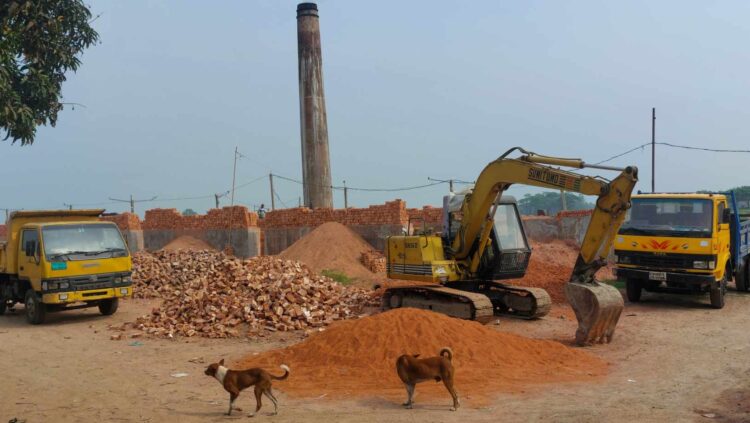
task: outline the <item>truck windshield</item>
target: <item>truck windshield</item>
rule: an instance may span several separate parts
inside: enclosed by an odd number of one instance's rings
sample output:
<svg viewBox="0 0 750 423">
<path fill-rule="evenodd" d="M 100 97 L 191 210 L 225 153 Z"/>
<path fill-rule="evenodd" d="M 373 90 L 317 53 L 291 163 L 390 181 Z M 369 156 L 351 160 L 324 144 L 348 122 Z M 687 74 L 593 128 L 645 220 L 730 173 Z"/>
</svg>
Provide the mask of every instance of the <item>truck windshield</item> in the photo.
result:
<svg viewBox="0 0 750 423">
<path fill-rule="evenodd" d="M 627 212 L 625 221 L 621 227 L 619 233 L 630 235 L 674 236 L 708 238 L 712 235 L 712 201 L 703 199 L 639 198 L 633 198 L 631 209 Z"/>
<path fill-rule="evenodd" d="M 53 261 L 80 260 L 105 257 L 121 257 L 129 255 L 118 228 L 108 224 L 81 224 L 79 225 L 59 225 L 47 226 L 42 229 L 42 235 L 45 254 L 48 260 Z"/>
<path fill-rule="evenodd" d="M 516 208 L 513 204 L 499 204 L 494 217 L 494 224 L 499 244 L 500 250 L 515 249 L 523 249 L 527 248 L 526 242 L 520 225 L 521 225 Z"/>
</svg>

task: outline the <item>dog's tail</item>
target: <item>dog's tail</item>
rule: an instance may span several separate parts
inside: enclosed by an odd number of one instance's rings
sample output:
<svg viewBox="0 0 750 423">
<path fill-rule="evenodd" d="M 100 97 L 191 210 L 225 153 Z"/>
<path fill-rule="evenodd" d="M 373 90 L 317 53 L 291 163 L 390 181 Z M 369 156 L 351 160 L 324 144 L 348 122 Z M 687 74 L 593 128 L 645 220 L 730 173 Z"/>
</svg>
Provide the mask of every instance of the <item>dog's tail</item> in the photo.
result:
<svg viewBox="0 0 750 423">
<path fill-rule="evenodd" d="M 285 373 L 283 375 L 279 376 L 270 375 L 272 379 L 277 380 L 283 380 L 287 379 L 290 373 L 290 369 L 287 365 L 283 364 L 280 367 L 283 369 Z"/>
<path fill-rule="evenodd" d="M 450 362 L 451 361 L 452 361 L 453 354 L 452 350 L 448 347 L 443 347 L 445 348 L 441 349 L 439 355 L 442 356 L 446 356 Z"/>
</svg>

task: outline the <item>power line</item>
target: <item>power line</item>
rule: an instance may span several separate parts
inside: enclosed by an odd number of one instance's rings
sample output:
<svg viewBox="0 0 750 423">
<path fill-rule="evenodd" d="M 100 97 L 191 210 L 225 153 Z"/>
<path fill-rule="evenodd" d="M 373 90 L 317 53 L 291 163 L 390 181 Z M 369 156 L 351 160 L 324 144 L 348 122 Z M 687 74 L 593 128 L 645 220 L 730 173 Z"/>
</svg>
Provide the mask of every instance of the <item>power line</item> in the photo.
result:
<svg viewBox="0 0 750 423">
<path fill-rule="evenodd" d="M 394 192 L 407 191 L 425 188 L 442 184 L 447 183 L 447 181 L 438 181 L 432 183 L 421 185 L 405 187 L 393 188 L 367 188 L 343 186 L 330 186 L 330 188 L 337 190 L 344 190 L 345 188 L 349 190 L 367 192 Z M 305 184 L 301 181 L 280 175 L 274 174 L 272 175 L 275 177 L 302 185 Z"/>
<path fill-rule="evenodd" d="M 732 149 L 718 149 L 702 147 L 698 147 L 681 145 L 665 142 L 655 142 L 654 144 L 658 145 L 662 145 L 670 147 L 691 150 L 695 150 L 711 152 L 722 153 L 750 153 L 750 150 Z M 599 162 L 593 163 L 598 165 L 615 159 L 633 152 L 637 150 L 641 149 L 652 144 L 653 143 L 645 143 L 621 153 L 617 154 Z"/>
</svg>

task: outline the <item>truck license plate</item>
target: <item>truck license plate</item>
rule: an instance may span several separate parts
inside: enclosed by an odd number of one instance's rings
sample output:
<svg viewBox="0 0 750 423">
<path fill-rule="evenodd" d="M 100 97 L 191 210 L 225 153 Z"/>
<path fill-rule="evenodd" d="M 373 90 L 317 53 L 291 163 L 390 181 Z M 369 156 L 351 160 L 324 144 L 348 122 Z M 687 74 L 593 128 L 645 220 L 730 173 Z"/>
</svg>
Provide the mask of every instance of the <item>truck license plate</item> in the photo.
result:
<svg viewBox="0 0 750 423">
<path fill-rule="evenodd" d="M 662 281 L 666 281 L 666 272 L 649 272 L 649 279 L 651 280 Z"/>
</svg>

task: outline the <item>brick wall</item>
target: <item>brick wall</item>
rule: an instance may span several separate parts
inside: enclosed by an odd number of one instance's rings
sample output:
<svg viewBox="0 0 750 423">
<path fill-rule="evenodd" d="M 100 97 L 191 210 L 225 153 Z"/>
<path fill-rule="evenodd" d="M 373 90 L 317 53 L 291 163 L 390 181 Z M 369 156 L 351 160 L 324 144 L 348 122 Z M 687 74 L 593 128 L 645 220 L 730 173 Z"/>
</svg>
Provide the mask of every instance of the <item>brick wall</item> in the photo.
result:
<svg viewBox="0 0 750 423">
<path fill-rule="evenodd" d="M 7 229 L 6 225 L 2 224 L 1 226 L 0 224 L 0 240 L 5 240 L 7 236 Z"/>
<path fill-rule="evenodd" d="M 127 212 L 125 213 L 103 216 L 102 215 L 101 220 L 113 222 L 118 226 L 121 231 L 137 230 L 141 230 L 141 222 L 138 216 L 132 213 Z"/>
<path fill-rule="evenodd" d="M 364 225 L 404 225 L 408 223 L 409 215 L 406 208 L 406 203 L 402 200 L 398 199 L 381 205 L 372 205 L 366 208 L 328 209 L 295 208 L 271 211 L 267 213 L 265 219 L 260 220 L 260 227 L 267 228 L 316 227 L 327 222 L 338 222 L 347 226 Z"/>
<path fill-rule="evenodd" d="M 155 209 L 147 210 L 142 225 L 143 230 L 163 230 L 167 229 L 176 230 L 199 229 L 238 229 L 258 226 L 258 218 L 257 214 L 253 212 L 249 212 L 247 208 L 243 206 L 234 206 L 218 209 L 210 209 L 207 214 L 203 215 L 184 216 L 175 209 Z"/>
<path fill-rule="evenodd" d="M 421 209 L 407 209 L 408 217 L 412 220 L 412 224 L 417 230 L 421 230 L 423 226 L 434 232 L 441 232 L 443 227 L 442 216 L 442 208 L 430 206 L 425 206 Z"/>
</svg>

